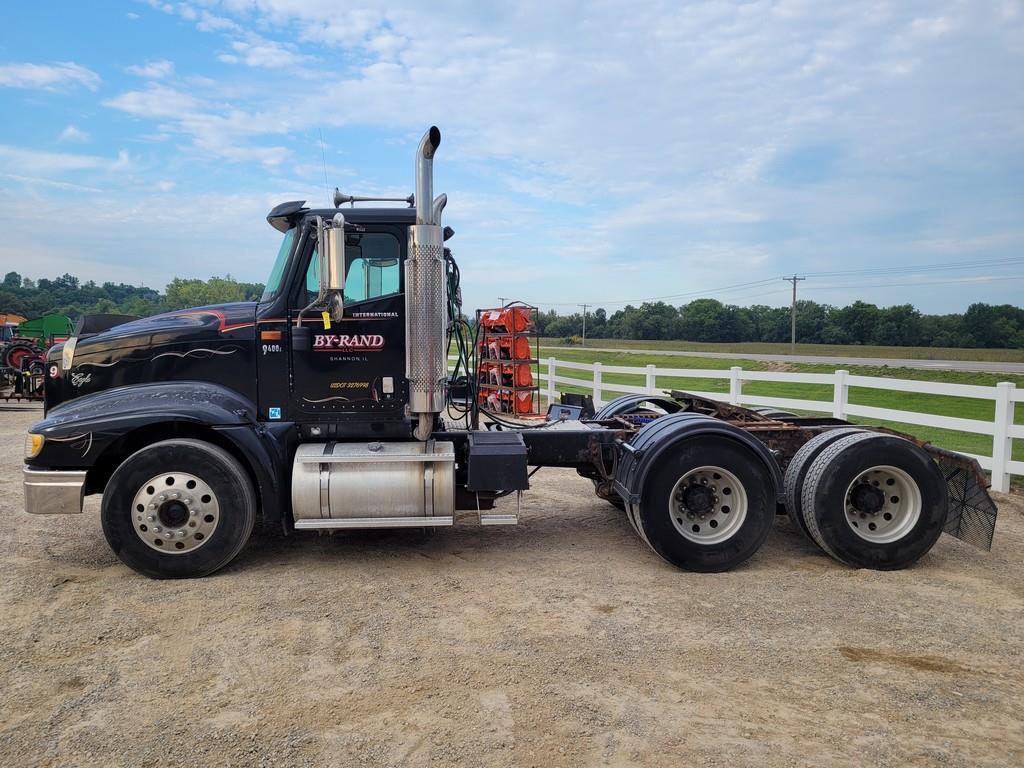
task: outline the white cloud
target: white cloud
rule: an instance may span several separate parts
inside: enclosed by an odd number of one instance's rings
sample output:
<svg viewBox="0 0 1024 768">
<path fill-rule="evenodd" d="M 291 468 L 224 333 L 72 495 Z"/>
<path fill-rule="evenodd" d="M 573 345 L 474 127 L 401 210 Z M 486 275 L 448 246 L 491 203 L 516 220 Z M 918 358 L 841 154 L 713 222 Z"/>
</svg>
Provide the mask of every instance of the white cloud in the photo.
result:
<svg viewBox="0 0 1024 768">
<path fill-rule="evenodd" d="M 139 117 L 152 118 L 178 118 L 186 116 L 199 110 L 202 102 L 191 95 L 163 85 L 151 84 L 144 90 L 129 91 L 102 102 L 104 105 Z"/>
<path fill-rule="evenodd" d="M 196 27 L 201 31 L 207 32 L 230 31 L 236 31 L 240 30 L 239 25 L 229 19 L 219 16 L 214 15 L 204 10 L 200 12 L 200 19 Z"/>
<path fill-rule="evenodd" d="M 163 58 L 162 60 L 148 61 L 141 65 L 135 65 L 127 67 L 126 71 L 131 74 L 141 77 L 151 79 L 163 79 L 169 77 L 174 72 L 174 63 Z"/>
<path fill-rule="evenodd" d="M 119 280 L 134 284 L 142 283 L 160 289 L 174 276 L 206 278 L 216 273 L 223 274 L 223 264 L 231 264 L 231 273 L 243 280 L 264 280 L 282 237 L 263 220 L 267 212 L 282 199 L 303 199 L 306 191 L 280 187 L 259 194 L 161 193 L 159 206 L 140 197 L 141 189 L 116 186 L 87 196 L 69 193 L 83 190 L 65 184 L 60 204 L 62 220 L 76 224 L 72 227 L 49 227 L 47 237 L 39 238 L 41 207 L 45 222 L 53 217 L 48 198 L 40 199 L 13 192 L 8 185 L 0 184 L 0 205 L 10 218 L 0 245 L 0 263 L 28 263 L 30 277 L 48 277 L 68 271 L 85 280 Z M 136 249 L 111 247 L 112 238 L 121 243 L 147 241 L 146 259 L 142 262 Z M 261 225 L 248 228 L 224 227 L 226 221 L 250 221 Z M 25 254 L 32 254 L 31 263 L 25 261 Z"/>
<path fill-rule="evenodd" d="M 285 134 L 289 129 L 288 115 L 283 112 L 265 113 L 253 112 L 210 102 L 197 96 L 155 82 L 143 90 L 129 91 L 105 101 L 104 105 L 140 118 L 162 120 L 161 133 L 176 132 L 192 138 L 192 150 L 206 156 L 237 162 L 256 162 L 267 168 L 278 166 L 288 157 L 288 150 L 282 146 L 257 146 L 246 142 L 253 137 L 271 134 Z"/>
<path fill-rule="evenodd" d="M 253 37 L 250 41 L 235 41 L 230 45 L 236 54 L 226 54 L 219 56 L 220 60 L 230 63 L 240 61 L 251 67 L 257 67 L 283 69 L 295 68 L 308 61 L 311 57 L 298 53 L 293 46 Z"/>
<path fill-rule="evenodd" d="M 117 158 L 110 166 L 110 170 L 117 172 L 130 170 L 134 165 L 133 161 L 128 152 L 124 150 L 119 150 Z"/>
<path fill-rule="evenodd" d="M 0 144 L 0 169 L 8 173 L 45 176 L 63 173 L 101 168 L 106 162 L 103 158 L 93 155 L 47 152 Z"/>
<path fill-rule="evenodd" d="M 99 75 L 87 68 L 72 62 L 60 62 L 51 64 L 15 63 L 0 65 L 0 86 L 25 89 L 37 89 L 54 91 L 65 90 L 75 86 L 80 86 L 94 91 L 98 88 L 100 81 Z"/>
<path fill-rule="evenodd" d="M 39 180 L 46 179 L 53 181 L 66 182 L 68 174 L 90 173 L 94 177 L 108 173 L 129 170 L 134 166 L 132 158 L 122 149 L 114 159 L 97 155 L 72 153 L 50 152 L 8 145 L 0 145 L 0 172 L 13 177 L 17 176 Z"/>
<path fill-rule="evenodd" d="M 176 182 L 169 180 L 162 180 L 157 182 L 156 187 L 159 191 L 164 192 L 169 192 L 173 190 L 176 186 Z"/>
<path fill-rule="evenodd" d="M 0 177 L 2 177 L 18 183 L 29 189 L 37 187 L 46 187 L 55 189 L 97 193 L 102 191 L 98 188 L 50 179 L 6 173 L 0 173 Z"/>
<path fill-rule="evenodd" d="M 910 27 L 912 34 L 930 38 L 936 38 L 946 35 L 955 29 L 955 25 L 951 18 L 943 16 L 931 18 L 919 18 L 912 21 Z"/>
<path fill-rule="evenodd" d="M 86 143 L 91 139 L 88 133 L 78 128 L 74 124 L 70 124 L 63 129 L 58 138 L 58 141 L 64 143 Z"/>
<path fill-rule="evenodd" d="M 437 121 L 445 135 L 437 167 L 440 188 L 457 173 L 462 189 L 445 212 L 475 253 L 523 255 L 518 233 L 536 231 L 529 264 L 551 268 L 564 258 L 579 266 L 571 300 L 602 296 L 601 275 L 624 275 L 623 294 L 637 296 L 652 274 L 636 265 L 657 262 L 658 293 L 722 284 L 722 271 L 809 269 L 823 262 L 898 262 L 926 251 L 925 243 L 983 242 L 986 228 L 1020 229 L 1014 197 L 989 189 L 988 181 L 1018 164 L 1024 97 L 1013 79 L 1024 63 L 1024 20 L 1012 2 L 967 13 L 957 0 L 874 0 L 868 6 L 800 0 L 743 2 L 654 0 L 623 15 L 621 7 L 597 2 L 580 7 L 534 0 L 504 5 L 394 0 L 386 5 L 354 0 L 339 14 L 335 0 L 207 0 L 191 3 L 151 2 L 152 6 L 209 34 L 202 60 L 241 65 L 226 78 L 165 80 L 125 91 L 102 103 L 139 120 L 148 146 L 124 163 L 142 167 L 148 152 L 191 163 L 237 162 L 240 171 L 272 179 L 289 172 L 317 184 L 320 149 L 307 138 L 321 128 L 338 151 L 330 161 L 361 175 L 350 191 L 393 185 L 406 192 L 411 181 L 366 145 L 391 143 L 394 153 L 407 152 L 427 124 Z M 797 149 L 808 146 L 832 146 L 843 161 L 812 186 L 791 183 L 780 170 Z M 906 232 L 874 233 L 871 222 L 889 216 L 902 223 L 922 208 L 941 223 Z M 484 188 L 495 211 L 474 211 L 468 202 Z M 323 88 L 294 88 L 295 75 L 320 77 Z M 161 164 L 148 186 L 175 198 L 156 184 L 173 172 Z M 359 153 L 344 148 L 349 138 L 359 141 Z M 988 242 L 979 254 L 1008 246 Z M 500 231 L 480 225 L 501 218 Z"/>
</svg>

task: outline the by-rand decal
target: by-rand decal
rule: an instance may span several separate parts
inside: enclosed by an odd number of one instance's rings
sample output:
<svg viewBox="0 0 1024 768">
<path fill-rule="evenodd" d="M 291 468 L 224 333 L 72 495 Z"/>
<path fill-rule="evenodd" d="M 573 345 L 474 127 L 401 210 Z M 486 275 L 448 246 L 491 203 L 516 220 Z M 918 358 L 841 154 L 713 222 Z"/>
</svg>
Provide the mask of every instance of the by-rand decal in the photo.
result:
<svg viewBox="0 0 1024 768">
<path fill-rule="evenodd" d="M 383 335 L 375 334 L 356 334 L 352 335 L 338 334 L 314 334 L 313 350 L 320 352 L 369 352 L 380 351 L 385 345 L 385 339 Z"/>
</svg>

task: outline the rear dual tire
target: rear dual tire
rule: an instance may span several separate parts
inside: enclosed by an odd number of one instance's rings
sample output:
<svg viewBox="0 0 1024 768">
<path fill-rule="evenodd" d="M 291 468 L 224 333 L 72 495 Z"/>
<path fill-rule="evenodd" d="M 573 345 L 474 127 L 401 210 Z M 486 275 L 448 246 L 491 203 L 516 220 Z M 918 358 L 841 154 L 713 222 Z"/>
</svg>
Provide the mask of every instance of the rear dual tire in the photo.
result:
<svg viewBox="0 0 1024 768">
<path fill-rule="evenodd" d="M 827 554 L 851 566 L 879 570 L 893 570 L 908 567 L 930 550 L 942 532 L 947 514 L 948 494 L 944 477 L 926 451 L 906 439 L 881 433 L 857 432 L 842 435 L 825 446 L 810 463 L 799 489 L 799 511 L 808 534 Z"/>
<path fill-rule="evenodd" d="M 854 427 L 844 427 L 829 430 L 816 435 L 798 450 L 787 467 L 784 478 L 784 492 L 786 513 L 794 527 L 801 531 L 806 538 L 817 543 L 809 530 L 803 515 L 802 504 L 802 490 L 806 476 L 812 464 L 828 446 L 845 436 L 856 433 L 865 433 L 861 429 Z"/>
</svg>

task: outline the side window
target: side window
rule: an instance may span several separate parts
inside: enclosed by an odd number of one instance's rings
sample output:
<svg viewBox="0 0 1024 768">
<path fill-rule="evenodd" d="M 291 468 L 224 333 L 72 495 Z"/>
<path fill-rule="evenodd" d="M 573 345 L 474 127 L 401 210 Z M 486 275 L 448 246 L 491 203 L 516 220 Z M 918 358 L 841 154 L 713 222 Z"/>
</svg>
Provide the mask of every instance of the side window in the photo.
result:
<svg viewBox="0 0 1024 768">
<path fill-rule="evenodd" d="M 389 233 L 349 234 L 346 238 L 346 273 L 344 299 L 346 304 L 369 300 L 400 292 L 400 247 L 397 239 Z M 315 246 L 306 275 L 307 303 L 314 300 L 319 290 L 319 258 Z"/>
</svg>

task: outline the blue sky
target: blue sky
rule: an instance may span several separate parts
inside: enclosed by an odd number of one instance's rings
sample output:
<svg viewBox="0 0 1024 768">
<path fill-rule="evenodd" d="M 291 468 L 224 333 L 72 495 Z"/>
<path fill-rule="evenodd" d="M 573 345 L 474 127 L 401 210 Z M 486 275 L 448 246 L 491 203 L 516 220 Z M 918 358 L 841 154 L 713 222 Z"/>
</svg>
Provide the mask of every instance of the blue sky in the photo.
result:
<svg viewBox="0 0 1024 768">
<path fill-rule="evenodd" d="M 702 294 L 741 304 L 788 302 L 783 274 L 807 274 L 800 295 L 838 305 L 859 298 L 885 305 L 910 301 L 928 312 L 958 311 L 975 301 L 1021 304 L 1024 272 L 1024 8 L 1022 2 L 644 2 L 439 2 L 340 3 L 333 0 L 197 0 L 186 2 L 7 3 L 0 45 L 0 200 L 2 268 L 41 278 L 69 271 L 85 278 L 163 286 L 173 275 L 264 280 L 280 238 L 263 220 L 271 205 L 290 198 L 326 202 L 325 182 L 357 194 L 408 194 L 412 186 L 412 148 L 427 125 L 437 123 L 445 136 L 435 164 L 437 191 L 445 191 L 469 308 L 510 296 L 572 312 L 580 301 L 609 308 L 662 295 L 677 305 Z"/>
</svg>

